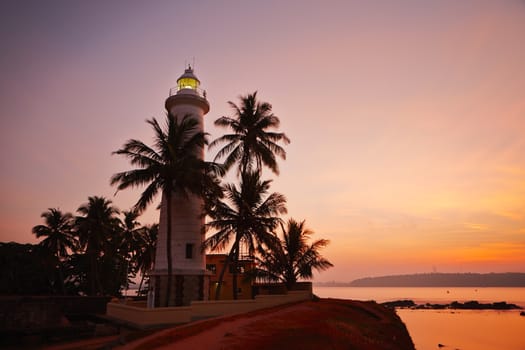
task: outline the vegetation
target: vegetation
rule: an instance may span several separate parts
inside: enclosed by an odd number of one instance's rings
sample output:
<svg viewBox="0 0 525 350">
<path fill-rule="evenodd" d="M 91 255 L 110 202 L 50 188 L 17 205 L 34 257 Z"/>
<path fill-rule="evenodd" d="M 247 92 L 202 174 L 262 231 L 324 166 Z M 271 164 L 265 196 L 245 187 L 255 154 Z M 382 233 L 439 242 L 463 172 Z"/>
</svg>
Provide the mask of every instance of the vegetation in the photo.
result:
<svg viewBox="0 0 525 350">
<path fill-rule="evenodd" d="M 224 169 L 230 169 L 236 165 L 240 179 L 240 191 L 232 184 L 223 185 L 227 200 L 207 207 L 207 212 L 212 221 L 207 224 L 206 228 L 219 230 L 204 242 L 204 247 L 214 250 L 224 250 L 230 242 L 230 238 L 234 237 L 226 262 L 220 274 L 218 287 L 216 291 L 216 299 L 219 298 L 225 269 L 231 261 L 233 265 L 233 298 L 237 300 L 237 268 L 241 250 L 243 244 L 249 256 L 253 258 L 256 248 L 262 243 L 273 245 L 276 240 L 273 231 L 281 220 L 278 215 L 286 213 L 285 197 L 277 193 L 271 194 L 265 201 L 263 197 L 268 191 L 271 181 L 261 181 L 262 167 L 266 166 L 275 174 L 279 173 L 276 156 L 285 159 L 287 153 L 277 142 L 290 143 L 286 134 L 270 131 L 279 127 L 280 121 L 278 117 L 273 114 L 271 103 L 257 101 L 257 92 L 241 97 L 239 106 L 232 102 L 228 102 L 234 112 L 234 117 L 221 117 L 214 122 L 216 126 L 228 128 L 234 133 L 224 135 L 213 141 L 210 145 L 210 149 L 220 144 L 225 144 L 217 153 L 215 160 L 225 158 Z"/>
<path fill-rule="evenodd" d="M 81 205 L 76 211 L 82 215 L 76 218 L 77 224 L 77 231 L 81 248 L 84 250 L 89 262 L 89 267 L 87 277 L 90 295 L 102 295 L 106 292 L 101 280 L 101 273 L 106 270 L 100 268 L 112 262 L 120 267 L 123 263 L 124 256 L 110 253 L 119 253 L 118 248 L 123 238 L 123 235 L 118 236 L 120 222 L 116 215 L 120 213 L 118 209 L 110 204 L 113 202 L 103 197 L 93 196 L 88 198 L 88 203 Z"/>
<path fill-rule="evenodd" d="M 32 231 L 36 236 L 38 238 L 45 237 L 44 241 L 41 241 L 40 246 L 48 250 L 53 255 L 54 259 L 53 263 L 59 274 L 58 282 L 62 294 L 65 294 L 64 281 L 64 276 L 62 267 L 62 263 L 67 256 L 67 251 L 76 249 L 78 245 L 78 241 L 74 236 L 72 231 L 73 225 L 73 216 L 69 213 L 62 213 L 58 208 L 50 208 L 40 216 L 45 219 L 45 225 L 38 225 L 33 227 Z"/>
<path fill-rule="evenodd" d="M 321 256 L 320 251 L 329 241 L 322 239 L 307 243 L 312 233 L 303 223 L 289 219 L 286 229 L 280 216 L 287 213 L 285 196 L 270 191 L 271 180 L 262 180 L 263 167 L 268 167 L 275 175 L 279 174 L 277 158 L 286 159 L 286 152 L 278 143 L 288 144 L 291 140 L 283 133 L 271 131 L 279 127 L 280 121 L 272 112 L 270 103 L 257 101 L 257 92 L 240 97 L 240 105 L 228 102 L 234 111 L 234 117 L 221 117 L 215 121 L 215 125 L 231 129 L 232 133 L 224 135 L 213 141 L 209 147 L 223 144 L 214 160 L 224 159 L 223 165 L 202 160 L 200 156 L 208 143 L 206 134 L 199 131 L 197 121 L 189 115 L 179 119 L 169 113 L 163 126 L 154 118 L 146 121 L 154 130 L 154 142 L 151 147 L 136 139 L 129 140 L 115 153 L 126 157 L 134 168 L 111 176 L 111 184 L 117 186 L 117 191 L 137 187 L 145 187 L 132 210 L 122 212 L 104 197 L 92 196 L 78 208 L 78 217 L 52 207 L 42 214 L 45 223 L 33 227 L 33 233 L 42 240 L 38 245 L 7 243 L 0 243 L 0 271 L 3 277 L 0 286 L 0 294 L 120 295 L 138 273 L 142 274 L 139 289 L 148 282 L 144 278 L 153 267 L 159 225 L 141 226 L 137 220 L 140 214 L 161 194 L 168 213 L 172 213 L 171 197 L 196 195 L 204 199 L 204 214 L 210 217 L 204 229 L 212 231 L 201 248 L 215 250 L 229 250 L 226 263 L 221 270 L 216 298 L 219 294 L 225 270 L 230 264 L 233 268 L 233 298 L 237 299 L 237 284 L 238 262 L 244 253 L 258 263 L 257 274 L 273 281 L 283 281 L 290 289 L 300 279 L 311 279 L 314 270 L 322 271 L 333 265 Z M 172 228 L 171 215 L 167 215 L 166 229 L 168 268 L 167 296 L 171 293 L 173 267 L 171 246 Z M 238 183 L 221 183 L 226 170 L 236 167 Z M 280 224 L 283 232 L 282 241 L 274 232 Z"/>
<path fill-rule="evenodd" d="M 139 240 L 134 247 L 139 248 L 135 250 L 134 260 L 136 263 L 136 267 L 141 276 L 141 280 L 139 284 L 138 291 L 139 295 L 143 294 L 142 292 L 146 274 L 153 269 L 156 247 L 159 225 L 157 224 L 144 226 L 142 233 L 138 236 Z"/>
<path fill-rule="evenodd" d="M 158 225 L 142 226 L 137 220 L 137 214 L 132 211 L 123 211 L 123 217 L 119 216 L 120 211 L 106 198 L 97 196 L 88 197 L 88 202 L 80 206 L 78 210 L 79 216 L 75 217 L 70 213 L 65 213 L 56 208 L 50 208 L 41 215 L 45 223 L 33 227 L 32 231 L 39 238 L 43 238 L 39 244 L 0 243 L 0 273 L 2 277 L 0 284 L 0 294 L 25 295 L 105 295 L 120 296 L 129 283 L 139 272 L 142 274 L 141 287 L 146 273 L 153 265 L 154 255 Z"/>
<path fill-rule="evenodd" d="M 289 143 L 290 141 L 284 133 L 279 133 L 268 131 L 279 127 L 280 121 L 278 117 L 273 114 L 271 104 L 257 101 L 257 92 L 244 96 L 240 97 L 241 102 L 240 107 L 230 101 L 228 102 L 234 111 L 234 117 L 223 116 L 215 121 L 215 126 L 230 128 L 234 133 L 224 135 L 215 140 L 210 144 L 211 148 L 223 143 L 227 144 L 216 154 L 215 161 L 225 157 L 224 167 L 228 169 L 237 164 L 239 174 L 250 172 L 260 172 L 263 164 L 276 174 L 280 174 L 275 156 L 286 159 L 286 152 L 277 142 Z"/>
<path fill-rule="evenodd" d="M 6 243 L 0 242 L 0 276 L 0 294 L 7 295 L 31 295 L 62 294 L 62 290 L 58 286 L 58 280 L 55 257 L 49 249 L 41 245 L 21 244 L 13 242 Z"/>
<path fill-rule="evenodd" d="M 321 256 L 320 250 L 330 242 L 325 239 L 319 239 L 310 244 L 308 242 L 314 232 L 305 227 L 305 221 L 298 222 L 293 219 L 289 219 L 286 228 L 281 224 L 283 239 L 272 245 L 267 245 L 267 249 L 260 249 L 257 261 L 258 268 L 256 276 L 271 281 L 279 281 L 285 283 L 288 289 L 292 289 L 299 279 L 313 279 L 313 270 L 323 271 L 333 266 L 328 260 Z"/>
<path fill-rule="evenodd" d="M 272 247 L 275 243 L 275 237 L 272 232 L 278 225 L 280 221 L 279 215 L 286 213 L 285 197 L 278 193 L 268 194 L 271 180 L 261 181 L 259 172 L 247 172 L 242 175 L 242 180 L 239 189 L 233 184 L 225 185 L 225 194 L 226 200 L 218 202 L 207 214 L 212 218 L 206 225 L 208 229 L 212 228 L 218 231 L 204 241 L 204 247 L 214 250 L 223 250 L 232 242 L 226 262 L 221 270 L 218 287 L 216 291 L 216 300 L 220 295 L 221 286 L 226 267 L 232 262 L 233 266 L 233 299 L 237 299 L 237 276 L 241 245 L 247 248 L 248 256 L 254 256 L 256 250 L 262 243 Z"/>
</svg>

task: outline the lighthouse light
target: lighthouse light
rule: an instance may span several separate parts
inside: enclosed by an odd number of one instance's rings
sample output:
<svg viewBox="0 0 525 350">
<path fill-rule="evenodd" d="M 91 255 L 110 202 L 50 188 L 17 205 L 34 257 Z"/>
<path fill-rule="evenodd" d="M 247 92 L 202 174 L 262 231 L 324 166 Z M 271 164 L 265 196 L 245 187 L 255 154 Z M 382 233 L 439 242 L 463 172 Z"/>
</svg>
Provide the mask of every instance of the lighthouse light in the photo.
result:
<svg viewBox="0 0 525 350">
<path fill-rule="evenodd" d="M 199 83 L 198 85 L 198 80 L 191 78 L 182 78 L 178 80 L 178 86 L 179 90 L 184 89 L 188 89 L 197 90 Z"/>
</svg>

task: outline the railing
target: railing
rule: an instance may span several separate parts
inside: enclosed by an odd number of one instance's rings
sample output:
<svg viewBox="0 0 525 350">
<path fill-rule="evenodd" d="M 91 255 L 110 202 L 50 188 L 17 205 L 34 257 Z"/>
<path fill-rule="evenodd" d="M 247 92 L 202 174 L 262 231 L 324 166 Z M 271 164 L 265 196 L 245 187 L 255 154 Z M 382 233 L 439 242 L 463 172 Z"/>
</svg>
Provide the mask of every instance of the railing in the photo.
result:
<svg viewBox="0 0 525 350">
<path fill-rule="evenodd" d="M 205 90 L 198 88 L 181 88 L 178 86 L 176 87 L 174 87 L 170 88 L 169 93 L 169 95 L 170 97 L 177 94 L 180 90 L 191 90 L 197 95 L 205 99 L 207 98 L 206 90 Z"/>
<path fill-rule="evenodd" d="M 247 253 L 240 252 L 239 259 L 240 260 L 254 261 L 254 256 Z"/>
</svg>

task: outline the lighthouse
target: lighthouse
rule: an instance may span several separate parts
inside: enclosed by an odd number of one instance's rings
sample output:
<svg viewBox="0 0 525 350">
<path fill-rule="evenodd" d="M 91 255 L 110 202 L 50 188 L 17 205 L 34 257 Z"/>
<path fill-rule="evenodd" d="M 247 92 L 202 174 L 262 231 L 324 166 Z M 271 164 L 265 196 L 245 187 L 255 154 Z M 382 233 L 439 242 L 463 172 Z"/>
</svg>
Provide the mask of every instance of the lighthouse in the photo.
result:
<svg viewBox="0 0 525 350">
<path fill-rule="evenodd" d="M 190 194 L 171 193 L 171 213 L 167 212 L 166 197 L 161 199 L 159 226 L 154 270 L 151 274 L 149 299 L 148 304 L 156 307 L 166 305 L 166 297 L 170 306 L 176 306 L 189 305 L 192 300 L 208 300 L 209 279 L 205 267 L 205 255 L 201 249 L 204 238 L 203 198 Z M 184 117 L 189 115 L 199 123 L 196 132 L 204 132 L 204 116 L 210 108 L 205 91 L 200 88 L 200 81 L 195 75 L 192 67 L 188 66 L 182 75 L 178 78 L 176 87 L 171 89 L 165 103 L 166 110 L 180 122 Z M 168 272 L 167 243 L 167 215 L 171 216 L 171 247 L 172 273 L 170 295 L 167 295 Z M 199 152 L 198 156 L 204 160 L 204 147 Z"/>
</svg>

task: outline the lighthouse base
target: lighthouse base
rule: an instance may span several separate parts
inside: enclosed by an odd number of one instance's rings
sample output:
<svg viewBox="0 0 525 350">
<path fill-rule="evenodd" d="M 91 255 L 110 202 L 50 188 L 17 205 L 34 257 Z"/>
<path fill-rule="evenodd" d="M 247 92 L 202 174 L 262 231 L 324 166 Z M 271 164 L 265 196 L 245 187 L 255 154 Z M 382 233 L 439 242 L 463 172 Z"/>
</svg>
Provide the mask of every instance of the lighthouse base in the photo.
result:
<svg viewBox="0 0 525 350">
<path fill-rule="evenodd" d="M 196 271 L 192 272 L 184 271 L 174 271 L 171 277 L 171 281 L 170 296 L 167 295 L 168 290 L 168 274 L 165 272 L 155 272 L 150 275 L 150 287 L 153 291 L 149 295 L 152 300 L 148 300 L 148 304 L 155 307 L 176 306 L 189 306 L 192 301 L 203 301 L 208 300 L 209 280 L 209 274 L 205 271 Z"/>
</svg>

